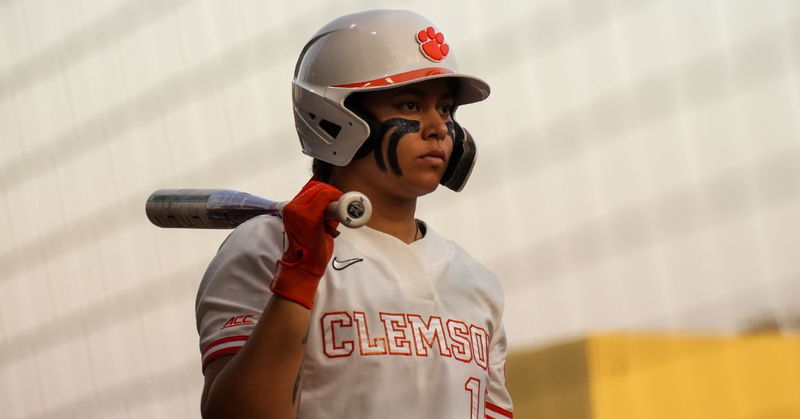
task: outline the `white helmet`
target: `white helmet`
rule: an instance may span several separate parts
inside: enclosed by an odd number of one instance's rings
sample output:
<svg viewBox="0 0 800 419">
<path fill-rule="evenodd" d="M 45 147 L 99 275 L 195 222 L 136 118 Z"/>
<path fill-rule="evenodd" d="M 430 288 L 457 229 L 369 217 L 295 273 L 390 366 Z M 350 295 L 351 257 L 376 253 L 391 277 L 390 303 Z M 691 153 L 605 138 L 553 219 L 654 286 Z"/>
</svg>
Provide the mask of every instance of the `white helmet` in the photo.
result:
<svg viewBox="0 0 800 419">
<path fill-rule="evenodd" d="M 295 122 L 304 154 L 337 166 L 347 165 L 370 135 L 370 123 L 345 106 L 346 98 L 356 92 L 388 89 L 437 78 L 455 78 L 460 82 L 455 98 L 455 106 L 484 100 L 489 95 L 490 89 L 487 83 L 477 78 L 459 73 L 454 55 L 443 35 L 432 22 L 413 12 L 401 10 L 373 10 L 340 17 L 320 29 L 304 47 L 296 65 L 293 83 L 293 99 Z"/>
</svg>

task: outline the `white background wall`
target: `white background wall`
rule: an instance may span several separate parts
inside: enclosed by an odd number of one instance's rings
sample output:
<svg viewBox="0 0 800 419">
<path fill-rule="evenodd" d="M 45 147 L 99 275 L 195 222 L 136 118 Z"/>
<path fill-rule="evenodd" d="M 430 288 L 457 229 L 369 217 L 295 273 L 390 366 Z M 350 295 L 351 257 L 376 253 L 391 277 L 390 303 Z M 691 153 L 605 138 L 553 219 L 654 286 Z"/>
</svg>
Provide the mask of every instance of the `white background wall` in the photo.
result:
<svg viewBox="0 0 800 419">
<path fill-rule="evenodd" d="M 208 261 L 227 232 L 164 230 L 149 225 L 142 208 L 154 189 L 181 187 L 225 187 L 288 200 L 308 177 L 308 159 L 301 155 L 293 128 L 289 87 L 295 59 L 306 39 L 331 18 L 368 7 L 410 7 L 436 21 L 458 57 L 462 70 L 485 78 L 494 88 L 489 101 L 459 109 L 459 119 L 479 140 L 480 161 L 467 188 L 461 195 L 443 189 L 422 200 L 419 216 L 470 251 L 501 277 L 507 296 L 506 320 L 512 351 L 604 330 L 656 329 L 732 333 L 766 316 L 786 327 L 800 309 L 800 89 L 800 3 L 794 1 L 550 0 L 503 2 L 312 0 L 303 2 L 183 0 L 0 0 L 0 404 L 3 418 L 197 418 L 201 379 L 193 309 L 196 287 Z"/>
</svg>

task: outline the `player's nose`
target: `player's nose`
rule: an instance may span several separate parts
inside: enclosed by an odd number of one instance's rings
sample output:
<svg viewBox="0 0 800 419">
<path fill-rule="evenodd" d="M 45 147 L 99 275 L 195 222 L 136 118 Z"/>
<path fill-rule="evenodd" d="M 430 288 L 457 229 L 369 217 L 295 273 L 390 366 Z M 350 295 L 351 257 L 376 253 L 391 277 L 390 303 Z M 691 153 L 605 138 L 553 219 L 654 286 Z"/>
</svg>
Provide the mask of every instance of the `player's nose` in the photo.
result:
<svg viewBox="0 0 800 419">
<path fill-rule="evenodd" d="M 449 116 L 441 113 L 437 107 L 435 107 L 426 110 L 423 114 L 421 122 L 422 126 L 422 135 L 425 140 L 444 140 L 448 134 L 448 130 L 446 122 L 449 121 Z"/>
</svg>

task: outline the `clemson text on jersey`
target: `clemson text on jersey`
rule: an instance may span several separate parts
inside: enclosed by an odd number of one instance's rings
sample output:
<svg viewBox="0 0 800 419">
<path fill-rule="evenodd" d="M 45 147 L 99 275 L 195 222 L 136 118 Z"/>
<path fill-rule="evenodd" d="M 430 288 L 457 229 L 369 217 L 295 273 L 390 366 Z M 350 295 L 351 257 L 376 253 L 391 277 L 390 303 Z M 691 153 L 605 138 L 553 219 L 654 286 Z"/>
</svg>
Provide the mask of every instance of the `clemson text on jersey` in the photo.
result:
<svg viewBox="0 0 800 419">
<path fill-rule="evenodd" d="M 437 316 L 430 316 L 426 319 L 417 314 L 391 313 L 379 313 L 379 319 L 383 326 L 383 334 L 374 336 L 370 333 L 365 312 L 355 311 L 350 312 L 343 311 L 325 313 L 321 316 L 323 351 L 327 357 L 332 358 L 352 356 L 357 346 L 361 356 L 380 355 L 395 355 L 427 357 L 433 348 L 437 348 L 440 356 L 449 357 L 457 361 L 468 363 L 473 362 L 484 370 L 488 369 L 488 346 L 491 338 L 484 328 L 455 319 L 443 319 Z"/>
</svg>

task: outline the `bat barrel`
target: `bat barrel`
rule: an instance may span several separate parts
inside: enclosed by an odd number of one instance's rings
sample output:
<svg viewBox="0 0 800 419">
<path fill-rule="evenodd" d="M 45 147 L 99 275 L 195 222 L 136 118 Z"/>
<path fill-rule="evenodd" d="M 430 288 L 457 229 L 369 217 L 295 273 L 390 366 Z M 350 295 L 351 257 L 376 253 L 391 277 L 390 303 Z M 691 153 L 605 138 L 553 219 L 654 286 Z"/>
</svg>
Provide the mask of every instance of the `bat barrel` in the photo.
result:
<svg viewBox="0 0 800 419">
<path fill-rule="evenodd" d="M 167 228 L 224 229 L 234 228 L 245 221 L 258 215 L 265 214 L 278 215 L 282 203 L 272 201 L 242 192 L 224 189 L 163 189 L 155 192 L 148 198 L 146 205 L 146 213 L 151 222 L 157 226 Z"/>
</svg>

